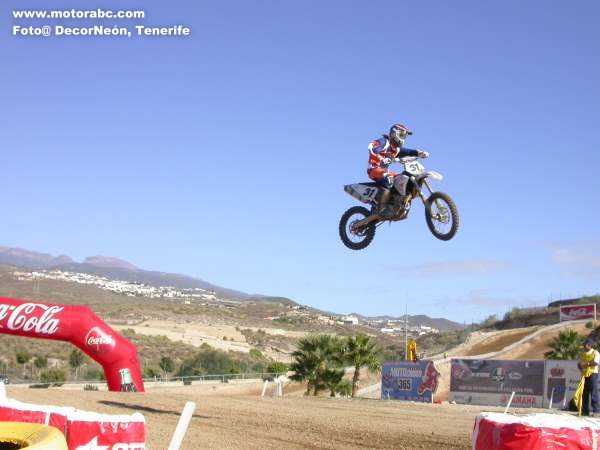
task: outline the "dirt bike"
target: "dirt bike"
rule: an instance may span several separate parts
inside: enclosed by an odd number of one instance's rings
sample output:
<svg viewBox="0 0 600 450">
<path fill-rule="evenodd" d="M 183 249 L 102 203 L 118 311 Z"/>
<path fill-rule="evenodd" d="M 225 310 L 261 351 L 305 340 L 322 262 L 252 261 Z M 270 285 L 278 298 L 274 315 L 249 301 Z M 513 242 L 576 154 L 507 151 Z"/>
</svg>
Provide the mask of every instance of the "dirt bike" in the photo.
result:
<svg viewBox="0 0 600 450">
<path fill-rule="evenodd" d="M 354 250 L 360 250 L 366 248 L 371 242 L 375 235 L 376 227 L 388 220 L 390 222 L 403 220 L 407 217 L 411 207 L 411 201 L 419 196 L 425 207 L 426 222 L 431 232 L 436 238 L 446 241 L 452 239 L 458 230 L 459 222 L 458 209 L 450 196 L 442 192 L 434 192 L 427 178 L 442 180 L 444 176 L 434 171 L 426 171 L 424 166 L 418 161 L 419 157 L 405 157 L 392 160 L 404 164 L 404 173 L 395 176 L 391 197 L 387 206 L 389 211 L 383 216 L 379 210 L 379 201 L 382 188 L 378 183 L 368 182 L 345 185 L 344 190 L 353 197 L 363 203 L 370 205 L 370 209 L 360 206 L 355 206 L 347 210 L 340 219 L 339 228 L 340 238 L 347 247 Z M 406 182 L 404 189 L 406 194 L 403 198 L 399 193 L 402 189 L 401 182 Z M 429 192 L 428 197 L 422 192 L 425 186 Z"/>
</svg>

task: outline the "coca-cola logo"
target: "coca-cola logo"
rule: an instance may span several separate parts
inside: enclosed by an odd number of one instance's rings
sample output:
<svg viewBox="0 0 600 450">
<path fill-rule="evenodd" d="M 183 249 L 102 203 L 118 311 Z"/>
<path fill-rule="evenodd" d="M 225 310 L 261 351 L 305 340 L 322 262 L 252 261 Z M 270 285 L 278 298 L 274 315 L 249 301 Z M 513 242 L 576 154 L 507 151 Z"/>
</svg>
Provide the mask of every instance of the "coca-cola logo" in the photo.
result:
<svg viewBox="0 0 600 450">
<path fill-rule="evenodd" d="M 555 367 L 554 369 L 553 367 L 550 371 L 552 377 L 561 377 L 564 375 L 565 371 L 563 368 Z"/>
<path fill-rule="evenodd" d="M 577 317 L 588 316 L 593 317 L 594 313 L 594 306 L 592 305 L 590 306 L 566 307 L 562 308 L 561 313 L 567 316 L 576 318 Z"/>
<path fill-rule="evenodd" d="M 585 315 L 590 313 L 587 308 L 580 308 L 578 309 L 573 309 L 569 311 L 569 314 L 574 316 L 578 316 Z"/>
<path fill-rule="evenodd" d="M 47 336 L 55 334 L 60 324 L 60 320 L 54 316 L 62 311 L 65 307 L 53 305 L 55 306 L 38 303 L 23 303 L 18 305 L 4 304 L 0 304 L 0 328 L 5 328 L 11 331 L 16 331 Z"/>
<path fill-rule="evenodd" d="M 115 348 L 116 343 L 113 335 L 107 333 L 100 328 L 96 326 L 89 330 L 85 338 L 85 342 L 89 349 L 97 353 L 105 353 L 110 351 Z"/>
</svg>

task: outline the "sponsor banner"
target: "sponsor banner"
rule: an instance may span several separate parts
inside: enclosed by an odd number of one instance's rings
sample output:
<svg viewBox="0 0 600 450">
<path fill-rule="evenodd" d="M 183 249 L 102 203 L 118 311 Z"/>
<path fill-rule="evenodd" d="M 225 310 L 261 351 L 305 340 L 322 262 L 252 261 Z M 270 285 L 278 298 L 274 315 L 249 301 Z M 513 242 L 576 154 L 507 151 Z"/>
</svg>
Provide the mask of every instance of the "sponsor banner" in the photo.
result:
<svg viewBox="0 0 600 450">
<path fill-rule="evenodd" d="M 431 402 L 433 394 L 437 391 L 439 373 L 435 368 L 433 361 L 424 360 L 415 362 L 407 361 L 402 361 L 384 362 L 382 373 L 382 385 L 381 398 L 386 399 L 407 400 L 423 402 Z"/>
<path fill-rule="evenodd" d="M 584 305 L 579 305 L 561 306 L 559 310 L 560 321 L 565 321 L 587 319 L 596 319 L 596 304 L 586 304 Z"/>
<path fill-rule="evenodd" d="M 10 399 L 6 399 L 0 402 L 0 421 L 13 422 L 20 422 L 42 424 L 51 426 L 56 428 L 64 434 L 66 430 L 67 416 L 74 411 L 74 408 L 66 407 L 44 406 L 24 403 Z"/>
<path fill-rule="evenodd" d="M 0 297 L 0 333 L 21 336 L 66 341 L 79 348 L 103 367 L 109 390 L 114 391 L 134 390 L 143 392 L 144 388 L 135 346 L 112 329 L 85 306 L 52 304 Z M 128 370 L 130 380 L 127 386 L 121 383 L 121 374 L 124 369 Z"/>
<path fill-rule="evenodd" d="M 145 423 L 143 415 L 135 413 L 130 416 L 109 415 L 77 411 L 67 416 L 67 442 L 69 450 L 145 450 Z"/>
<path fill-rule="evenodd" d="M 506 406 L 510 398 L 511 393 L 493 394 L 484 394 L 469 392 L 457 392 L 451 391 L 449 395 L 449 401 L 453 401 L 457 403 L 464 404 L 496 406 Z M 543 405 L 543 396 L 527 395 L 515 394 L 511 404 L 514 407 L 532 407 L 541 408 Z"/>
<path fill-rule="evenodd" d="M 546 386 L 544 400 L 544 407 L 550 407 L 550 399 L 552 395 L 552 409 L 561 409 L 564 407 L 568 407 L 569 403 L 573 397 L 581 379 L 581 373 L 577 366 L 578 361 L 570 360 L 546 360 L 545 377 Z M 599 387 L 599 396 L 600 394 L 600 385 Z"/>
<path fill-rule="evenodd" d="M 511 393 L 516 392 L 512 404 L 516 406 L 530 406 L 541 407 L 543 403 L 544 389 L 544 361 L 492 360 L 451 359 L 450 399 L 460 403 L 466 403 L 486 405 L 505 405 Z"/>
</svg>

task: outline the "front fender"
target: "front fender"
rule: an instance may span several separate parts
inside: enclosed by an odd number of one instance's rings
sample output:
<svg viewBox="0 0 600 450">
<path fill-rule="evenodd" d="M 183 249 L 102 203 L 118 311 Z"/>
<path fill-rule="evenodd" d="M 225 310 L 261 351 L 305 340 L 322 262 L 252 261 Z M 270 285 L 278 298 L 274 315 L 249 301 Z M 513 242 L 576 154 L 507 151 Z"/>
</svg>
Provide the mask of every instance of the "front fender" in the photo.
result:
<svg viewBox="0 0 600 450">
<path fill-rule="evenodd" d="M 434 171 L 427 171 L 425 174 L 426 176 L 434 179 L 439 181 L 443 180 L 443 175 L 438 172 Z"/>
</svg>

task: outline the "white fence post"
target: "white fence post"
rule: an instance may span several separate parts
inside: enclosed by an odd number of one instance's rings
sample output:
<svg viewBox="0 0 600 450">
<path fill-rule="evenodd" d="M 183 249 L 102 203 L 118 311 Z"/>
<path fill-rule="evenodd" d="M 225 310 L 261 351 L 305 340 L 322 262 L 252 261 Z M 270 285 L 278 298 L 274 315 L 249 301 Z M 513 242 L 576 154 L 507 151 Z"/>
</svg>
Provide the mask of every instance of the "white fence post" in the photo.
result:
<svg viewBox="0 0 600 450">
<path fill-rule="evenodd" d="M 261 397 L 264 397 L 265 395 L 266 390 L 269 382 L 268 380 L 265 380 L 262 392 Z"/>
<path fill-rule="evenodd" d="M 508 410 L 510 407 L 515 394 L 515 392 L 514 390 L 511 394 L 510 398 L 508 402 L 504 411 L 504 415 L 505 414 L 509 411 Z"/>
<path fill-rule="evenodd" d="M 179 450 L 188 427 L 196 407 L 196 404 L 193 402 L 186 402 L 175 431 L 171 440 L 168 450 Z"/>
</svg>

